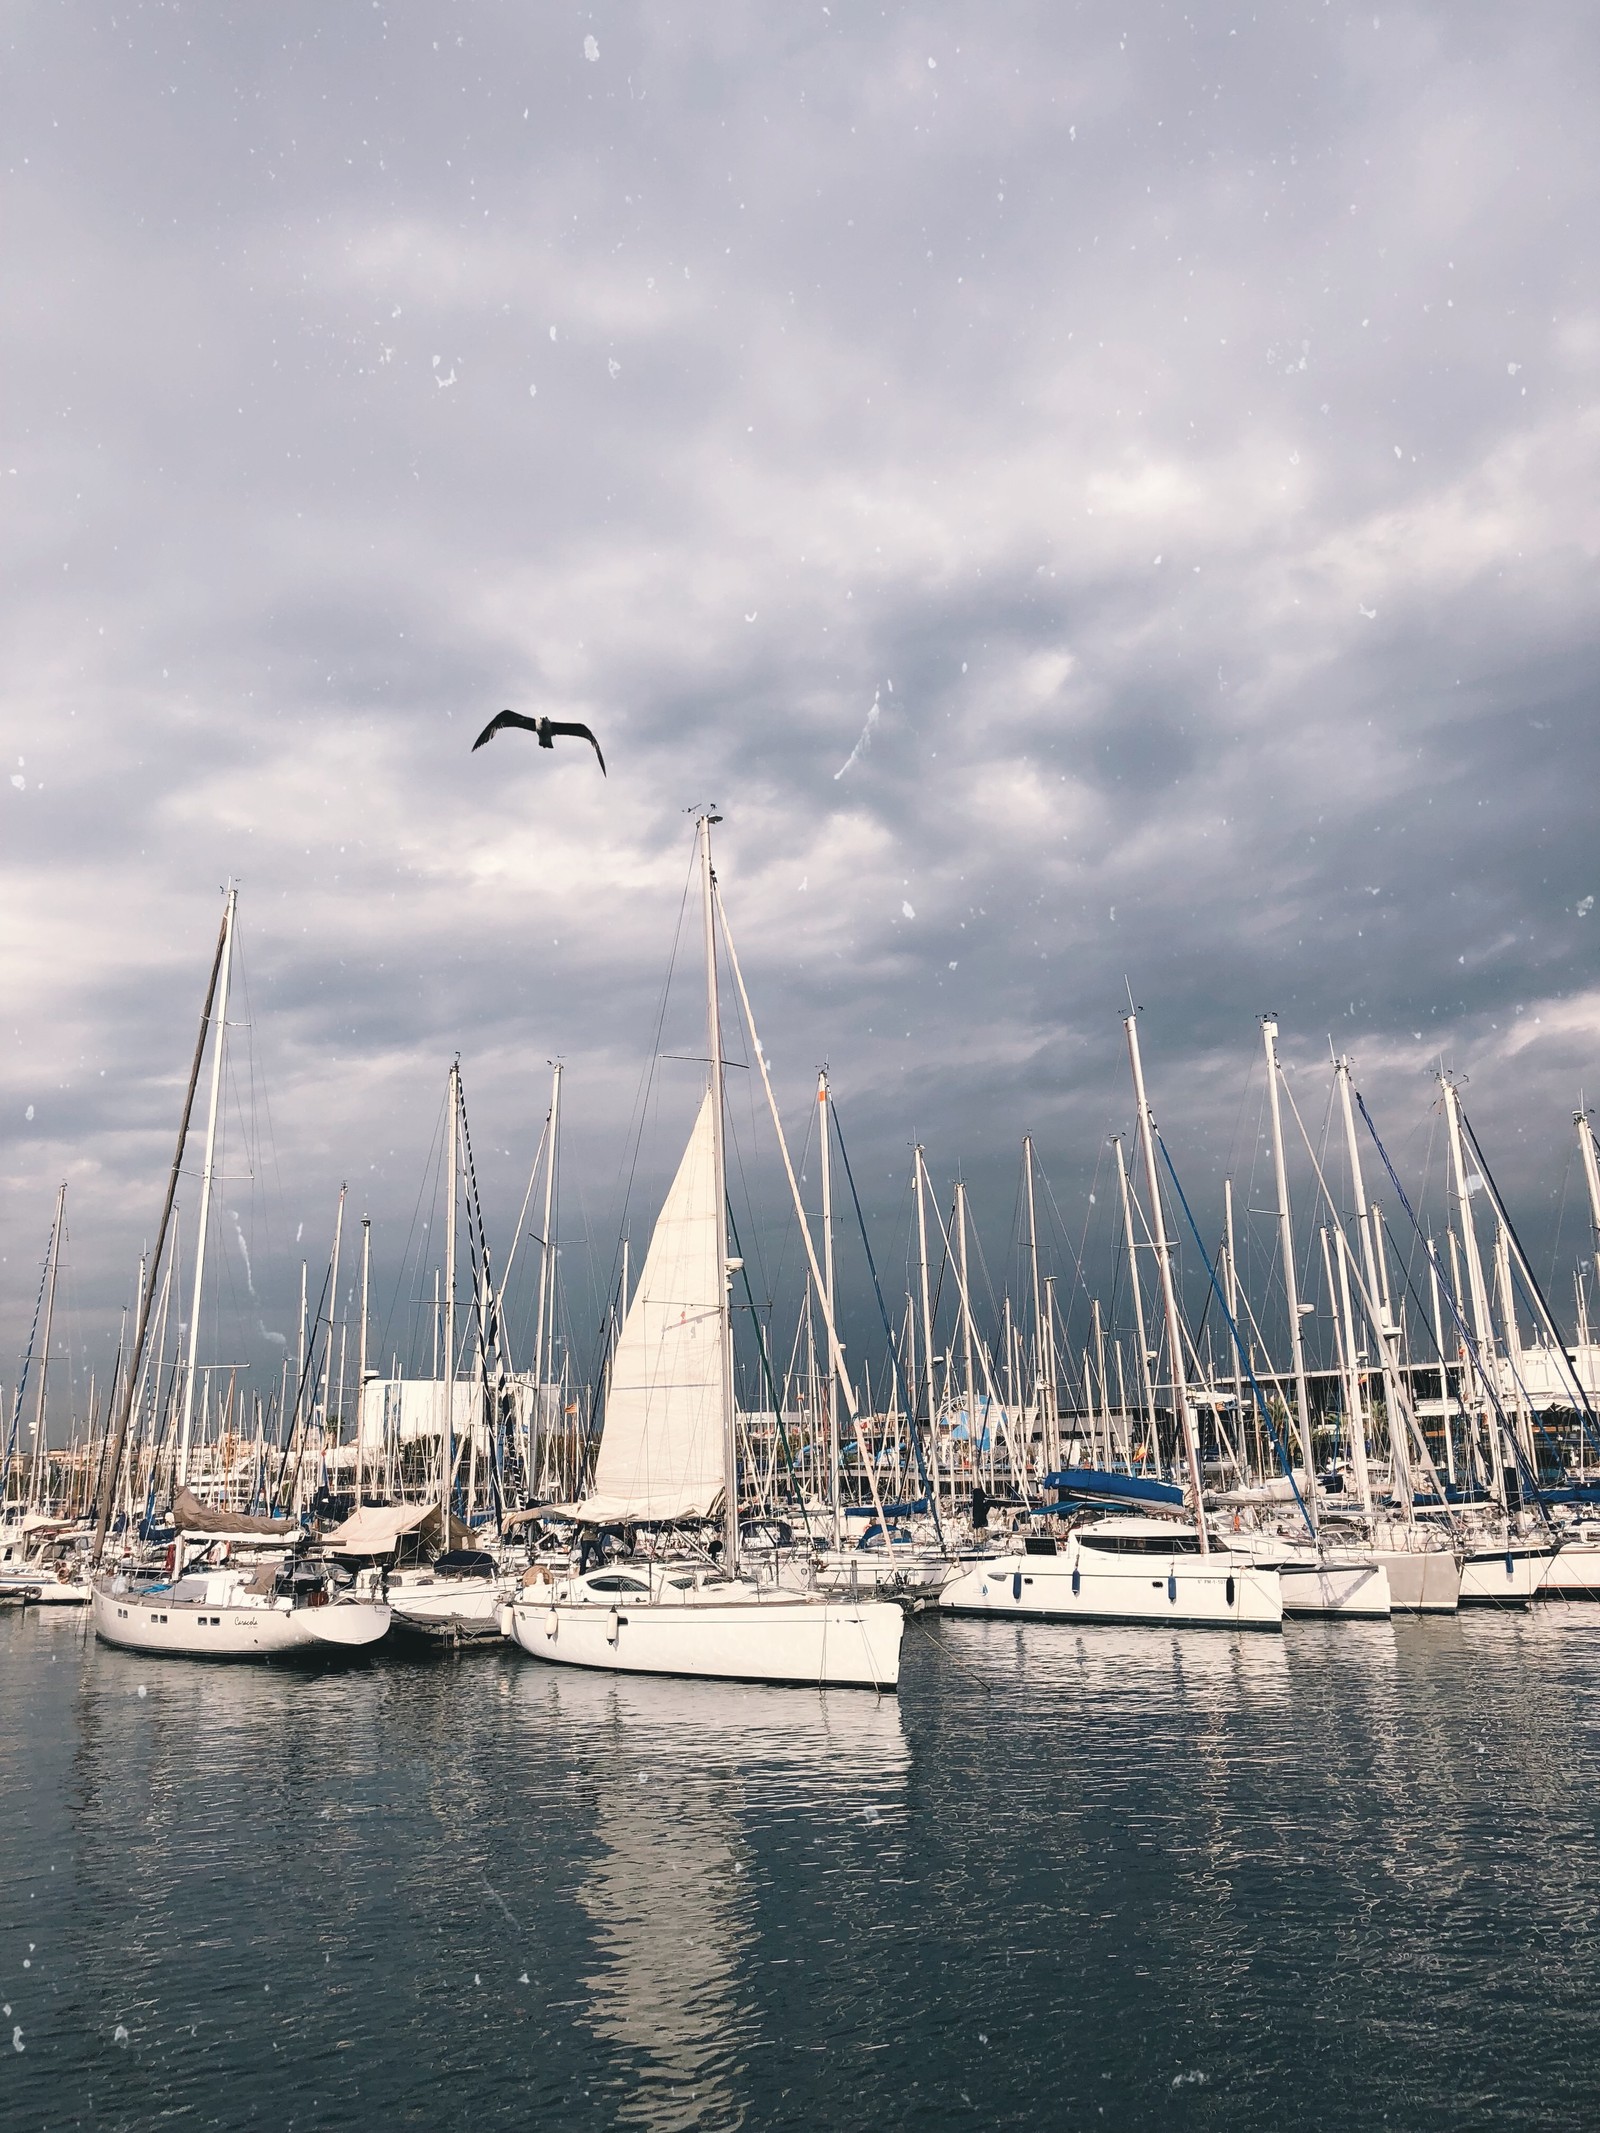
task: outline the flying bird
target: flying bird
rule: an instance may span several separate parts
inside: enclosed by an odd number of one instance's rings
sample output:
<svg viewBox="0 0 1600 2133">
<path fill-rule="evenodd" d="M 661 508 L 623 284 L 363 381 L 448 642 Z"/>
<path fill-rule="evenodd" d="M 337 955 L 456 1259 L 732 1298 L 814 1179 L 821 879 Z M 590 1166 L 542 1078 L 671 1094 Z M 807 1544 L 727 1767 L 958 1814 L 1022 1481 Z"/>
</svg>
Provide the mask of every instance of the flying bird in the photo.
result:
<svg viewBox="0 0 1600 2133">
<path fill-rule="evenodd" d="M 569 736 L 588 741 L 594 748 L 603 776 L 606 772 L 603 754 L 592 730 L 584 723 L 556 721 L 544 716 L 533 718 L 506 708 L 493 718 L 473 743 L 473 752 L 482 747 L 500 731 L 509 727 L 520 728 L 535 734 L 540 748 L 551 749 L 557 736 Z"/>
</svg>

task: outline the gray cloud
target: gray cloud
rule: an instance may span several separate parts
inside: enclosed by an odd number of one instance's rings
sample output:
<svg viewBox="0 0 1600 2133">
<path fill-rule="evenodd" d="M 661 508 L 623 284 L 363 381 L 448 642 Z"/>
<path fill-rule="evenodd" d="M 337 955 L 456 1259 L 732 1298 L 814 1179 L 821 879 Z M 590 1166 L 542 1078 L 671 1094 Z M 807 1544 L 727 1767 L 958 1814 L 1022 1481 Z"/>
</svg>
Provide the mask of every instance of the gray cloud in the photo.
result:
<svg viewBox="0 0 1600 2133">
<path fill-rule="evenodd" d="M 609 1265 L 625 1136 L 689 862 L 687 807 L 722 803 L 721 869 L 788 1102 L 830 1057 L 857 1160 L 892 1227 L 914 1132 L 943 1176 L 966 1170 L 999 1264 L 1022 1131 L 1031 1127 L 1072 1224 L 1129 1105 L 1118 1015 L 1127 980 L 1144 1009 L 1153 1093 L 1211 1220 L 1260 1091 L 1255 1015 L 1273 1009 L 1308 1085 L 1332 1031 L 1420 1162 L 1437 1054 L 1472 1072 L 1469 1102 L 1547 1249 L 1567 1163 L 1566 1114 L 1595 1069 L 1595 547 L 1593 21 L 1573 6 L 1342 11 L 1248 21 L 1229 10 L 962 10 L 544 13 L 478 3 L 440 12 L 36 10 L 18 19 L 10 68 L 4 835 L 6 1324 L 25 1320 L 56 1179 L 69 1176 L 84 1340 L 103 1340 L 155 1212 L 221 882 L 241 877 L 260 1175 L 243 1229 L 270 1326 L 292 1312 L 295 1224 L 324 1239 L 345 1176 L 395 1277 L 450 1054 L 462 1052 L 490 1192 L 513 1214 L 555 1051 L 569 1060 L 568 1210 Z M 505 702 L 591 718 L 612 770 L 499 742 L 469 756 L 478 721 Z M 637 1192 L 669 1162 L 682 1090 L 665 1078 Z M 692 985 L 669 1012 L 669 1048 L 695 1048 Z M 875 692 L 879 724 L 840 780 Z"/>
</svg>

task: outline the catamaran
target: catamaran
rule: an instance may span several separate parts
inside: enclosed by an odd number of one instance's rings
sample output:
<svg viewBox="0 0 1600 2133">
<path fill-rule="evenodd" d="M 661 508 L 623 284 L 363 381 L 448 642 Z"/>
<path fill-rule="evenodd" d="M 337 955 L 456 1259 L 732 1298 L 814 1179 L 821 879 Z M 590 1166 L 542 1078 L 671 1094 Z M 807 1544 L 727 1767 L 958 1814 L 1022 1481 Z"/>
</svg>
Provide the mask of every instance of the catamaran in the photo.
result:
<svg viewBox="0 0 1600 2133">
<path fill-rule="evenodd" d="M 721 1519 L 720 1554 L 679 1550 L 558 1572 L 538 1565 L 501 1616 L 504 1632 L 525 1651 L 548 1663 L 620 1673 L 674 1675 L 820 1687 L 896 1688 L 904 1617 L 899 1605 L 865 1594 L 828 1595 L 763 1581 L 742 1566 L 730 1305 L 723 1119 L 724 1081 L 717 961 L 717 896 L 707 812 L 698 824 L 707 985 L 710 1079 L 617 1337 L 592 1489 L 567 1510 L 583 1529 L 679 1530 Z M 828 1298 L 821 1303 L 832 1352 L 840 1353 Z"/>
</svg>

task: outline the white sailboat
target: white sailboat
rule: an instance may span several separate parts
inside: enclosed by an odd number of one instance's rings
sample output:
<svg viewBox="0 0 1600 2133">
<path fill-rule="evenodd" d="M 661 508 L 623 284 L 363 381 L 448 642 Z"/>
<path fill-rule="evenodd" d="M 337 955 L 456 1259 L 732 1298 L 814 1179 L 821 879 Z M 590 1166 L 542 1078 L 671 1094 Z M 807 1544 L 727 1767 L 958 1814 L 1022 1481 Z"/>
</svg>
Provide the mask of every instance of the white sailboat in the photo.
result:
<svg viewBox="0 0 1600 2133">
<path fill-rule="evenodd" d="M 107 1644 L 148 1653 L 190 1657 L 267 1657 L 372 1646 L 388 1632 L 391 1611 L 374 1589 L 343 1583 L 328 1565 L 303 1561 L 298 1552 L 303 1529 L 289 1520 L 254 1517 L 204 1506 L 186 1489 L 180 1490 L 173 1509 L 177 1532 L 170 1563 L 151 1573 L 126 1564 L 92 1581 L 92 1618 L 96 1635 Z"/>
<path fill-rule="evenodd" d="M 230 886 L 152 1269 L 165 1237 L 208 1030 L 212 1045 L 211 1095 L 204 1160 L 181 1431 L 176 1456 L 174 1522 L 177 1529 L 169 1560 L 155 1568 L 130 1559 L 99 1570 L 90 1587 L 95 1634 L 110 1646 L 187 1657 L 256 1657 L 334 1647 L 357 1648 L 375 1643 L 389 1631 L 389 1608 L 376 1594 L 345 1586 L 329 1567 L 304 1564 L 297 1556 L 302 1530 L 288 1521 L 255 1518 L 200 1503 L 188 1486 L 209 1209 L 213 1183 L 237 891 Z M 102 1491 L 96 1539 L 97 1554 L 105 1540 L 150 1300 L 148 1289 L 141 1303 L 139 1331 Z"/>
<path fill-rule="evenodd" d="M 699 820 L 711 1081 L 660 1215 L 616 1345 L 593 1489 L 572 1511 L 589 1527 L 681 1525 L 722 1515 L 721 1560 L 624 1561 L 564 1576 L 537 1572 L 504 1611 L 501 1627 L 522 1649 L 549 1663 L 616 1672 L 884 1690 L 897 1686 L 904 1617 L 898 1605 L 874 1598 L 792 1591 L 741 1573 L 723 1136 L 723 1079 L 710 838 L 713 815 Z"/>
</svg>

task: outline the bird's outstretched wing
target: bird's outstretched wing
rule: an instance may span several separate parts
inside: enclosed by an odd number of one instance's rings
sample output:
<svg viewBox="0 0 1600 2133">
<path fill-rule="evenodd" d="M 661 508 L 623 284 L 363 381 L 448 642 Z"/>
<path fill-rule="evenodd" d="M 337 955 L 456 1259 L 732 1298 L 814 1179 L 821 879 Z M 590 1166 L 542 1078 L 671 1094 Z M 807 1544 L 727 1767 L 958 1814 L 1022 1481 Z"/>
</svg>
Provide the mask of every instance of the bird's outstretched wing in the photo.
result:
<svg viewBox="0 0 1600 2133">
<path fill-rule="evenodd" d="M 473 752 L 484 745 L 499 732 L 508 727 L 516 727 L 537 732 L 539 721 L 509 709 L 505 709 L 496 715 L 486 726 L 473 743 Z"/>
<path fill-rule="evenodd" d="M 550 736 L 562 735 L 585 739 L 593 746 L 603 775 L 606 775 L 606 768 L 599 742 L 587 724 L 575 722 L 559 722 L 551 720 L 545 722 L 545 730 Z"/>
</svg>

